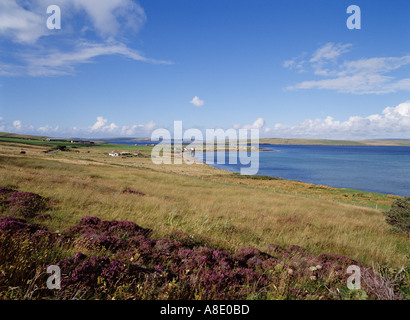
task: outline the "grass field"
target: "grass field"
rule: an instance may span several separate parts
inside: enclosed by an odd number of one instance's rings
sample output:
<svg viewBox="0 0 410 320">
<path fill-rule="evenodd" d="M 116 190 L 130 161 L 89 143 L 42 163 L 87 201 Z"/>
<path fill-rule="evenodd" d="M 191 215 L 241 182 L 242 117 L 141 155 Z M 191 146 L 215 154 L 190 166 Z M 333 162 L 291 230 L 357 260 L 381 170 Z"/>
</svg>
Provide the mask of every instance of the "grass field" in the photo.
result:
<svg viewBox="0 0 410 320">
<path fill-rule="evenodd" d="M 202 164 L 182 165 L 154 165 L 149 157 L 151 147 L 143 146 L 103 145 L 91 147 L 82 147 L 46 154 L 49 146 L 0 141 L 0 186 L 38 194 L 51 200 L 53 204 L 50 213 L 53 219 L 44 221 L 32 220 L 58 233 L 68 229 L 86 216 L 94 216 L 106 220 L 129 220 L 145 228 L 153 229 L 153 238 L 171 237 L 177 229 L 189 235 L 203 245 L 224 250 L 235 250 L 242 247 L 253 247 L 263 250 L 271 243 L 282 246 L 297 245 L 305 248 L 314 254 L 329 253 L 347 256 L 366 264 L 387 265 L 396 269 L 408 265 L 410 241 L 407 236 L 394 232 L 385 220 L 381 210 L 389 208 L 392 202 L 399 197 L 345 189 L 339 189 L 293 181 L 260 176 L 243 177 Z M 112 151 L 141 151 L 143 156 L 127 157 L 110 157 L 107 152 Z M 135 193 L 122 193 L 132 189 Z"/>
<path fill-rule="evenodd" d="M 262 247 L 271 243 L 282 245 L 296 244 L 317 252 L 329 252 L 347 255 L 364 262 L 390 263 L 395 266 L 405 263 L 409 243 L 408 238 L 391 232 L 383 217 L 380 209 L 387 209 L 393 200 L 398 197 L 350 190 L 346 190 L 308 184 L 295 181 L 247 178 L 212 168 L 204 164 L 182 165 L 154 165 L 148 157 L 109 157 L 106 151 L 117 148 L 110 146 L 76 149 L 72 151 L 46 154 L 47 147 L 23 145 L 19 146 L 1 144 L 0 149 L 1 180 L 0 185 L 36 193 L 57 201 L 52 224 L 52 230 L 62 230 L 75 223 L 84 215 L 94 215 L 106 219 L 130 220 L 155 230 L 159 236 L 164 236 L 178 229 L 205 238 L 216 246 L 230 249 L 242 246 Z M 142 199 L 119 193 L 127 187 L 147 194 Z M 126 150 L 141 149 L 140 147 L 126 146 Z M 22 149 L 26 151 L 25 155 L 19 154 Z"/>
</svg>

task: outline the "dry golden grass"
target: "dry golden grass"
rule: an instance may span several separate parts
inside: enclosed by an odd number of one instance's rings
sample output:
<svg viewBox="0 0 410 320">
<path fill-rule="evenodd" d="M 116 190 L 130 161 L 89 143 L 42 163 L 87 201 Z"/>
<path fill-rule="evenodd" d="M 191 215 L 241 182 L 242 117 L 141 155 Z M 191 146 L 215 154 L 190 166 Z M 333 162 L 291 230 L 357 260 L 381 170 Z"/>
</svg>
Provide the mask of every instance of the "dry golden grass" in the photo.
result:
<svg viewBox="0 0 410 320">
<path fill-rule="evenodd" d="M 399 196 L 378 194 L 356 190 L 340 188 L 336 188 L 297 181 L 281 179 L 270 179 L 269 177 L 256 179 L 224 174 L 225 175 L 217 175 L 209 176 L 208 179 L 229 183 L 234 183 L 259 188 L 263 188 L 272 190 L 277 193 L 289 194 L 293 195 L 309 197 L 322 200 L 327 200 L 336 201 L 348 204 L 354 204 L 377 209 L 388 209 L 391 205 L 392 201 L 399 198 Z"/>
<path fill-rule="evenodd" d="M 282 180 L 256 180 L 233 177 L 231 173 L 204 165 L 154 165 L 146 151 L 142 157 L 109 157 L 106 150 L 82 148 L 75 151 L 46 154 L 47 147 L 32 146 L 1 143 L 0 148 L 0 185 L 40 194 L 55 201 L 51 214 L 54 218 L 45 224 L 54 231 L 63 231 L 79 221 L 85 215 L 95 216 L 105 219 L 129 220 L 154 230 L 154 237 L 166 237 L 176 230 L 185 232 L 204 244 L 226 249 L 251 246 L 263 249 L 267 244 L 289 245 L 293 244 L 308 248 L 314 253 L 334 253 L 348 256 L 368 264 L 374 262 L 379 264 L 386 263 L 396 267 L 406 265 L 410 242 L 408 237 L 392 232 L 385 222 L 381 211 L 365 207 L 340 202 L 342 196 L 333 194 L 334 190 L 315 188 L 311 185 Z M 379 201 L 388 206 L 393 198 L 370 196 L 372 203 Z M 123 189 L 133 189 L 146 195 L 122 193 Z M 21 150 L 27 151 L 23 156 Z"/>
</svg>

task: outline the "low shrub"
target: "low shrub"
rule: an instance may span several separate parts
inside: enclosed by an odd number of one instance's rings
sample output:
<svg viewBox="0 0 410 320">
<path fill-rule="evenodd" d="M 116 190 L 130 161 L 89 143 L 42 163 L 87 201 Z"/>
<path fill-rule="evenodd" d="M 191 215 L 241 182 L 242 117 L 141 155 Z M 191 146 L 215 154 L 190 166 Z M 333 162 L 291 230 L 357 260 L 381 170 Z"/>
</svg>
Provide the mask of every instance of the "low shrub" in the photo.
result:
<svg viewBox="0 0 410 320">
<path fill-rule="evenodd" d="M 394 227 L 395 230 L 402 232 L 408 235 L 410 234 L 410 197 L 404 197 L 394 201 L 390 209 L 383 214 L 386 216 L 386 222 Z"/>
</svg>

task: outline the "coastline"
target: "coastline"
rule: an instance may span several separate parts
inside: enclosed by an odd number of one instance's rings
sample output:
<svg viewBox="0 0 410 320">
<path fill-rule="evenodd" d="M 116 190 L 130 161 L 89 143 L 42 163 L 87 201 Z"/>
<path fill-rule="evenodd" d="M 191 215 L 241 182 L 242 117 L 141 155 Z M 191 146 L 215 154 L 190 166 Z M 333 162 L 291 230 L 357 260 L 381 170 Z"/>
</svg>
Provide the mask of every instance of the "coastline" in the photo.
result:
<svg viewBox="0 0 410 320">
<path fill-rule="evenodd" d="M 281 245 L 296 245 L 307 248 L 317 253 L 344 254 L 368 263 L 375 261 L 382 263 L 388 261 L 399 266 L 405 261 L 405 238 L 389 233 L 382 214 L 398 197 L 323 186 L 265 176 L 243 176 L 207 165 L 155 165 L 150 158 L 151 148 L 145 147 L 104 145 L 100 146 L 71 148 L 50 154 L 45 153 L 51 146 L 44 146 L 10 143 L 0 143 L 0 156 L 1 186 L 25 192 L 32 192 L 55 201 L 55 211 L 51 212 L 52 220 L 42 222 L 53 231 L 61 231 L 77 223 L 85 216 L 95 216 L 107 220 L 132 221 L 144 227 L 155 230 L 155 237 L 172 237 L 174 231 L 179 230 L 196 238 L 205 239 L 207 245 L 232 250 L 242 247 L 262 248 L 269 243 Z M 142 155 L 126 157 L 112 157 L 107 154 L 117 147 L 124 150 L 140 150 Z M 360 250 L 352 251 L 344 243 L 361 242 Z M 365 239 L 362 233 L 363 227 L 367 230 Z"/>
<path fill-rule="evenodd" d="M 343 197 L 348 198 L 347 194 L 351 194 L 356 197 L 362 197 L 367 198 L 369 195 L 377 197 L 395 199 L 404 198 L 402 196 L 386 193 L 368 191 L 351 188 L 343 188 L 335 187 L 327 185 L 311 183 L 298 180 L 282 178 L 268 175 L 241 175 L 239 172 L 221 168 L 218 168 L 204 162 L 198 162 L 198 164 L 202 164 L 216 170 L 221 170 L 227 173 L 226 175 L 221 175 L 224 179 L 229 178 L 238 180 L 238 183 L 244 184 L 244 180 L 253 181 L 280 181 L 283 185 L 288 184 L 294 186 L 292 187 L 298 186 L 300 190 L 296 192 L 296 194 L 303 195 L 317 194 L 317 192 L 309 192 L 309 190 L 315 190 L 327 191 L 344 195 Z M 365 205 L 369 207 L 373 207 L 376 209 L 380 209 L 387 208 L 386 206 L 372 205 Z M 294 192 L 290 192 L 288 193 L 295 194 Z M 267 184 L 262 184 L 265 186 Z"/>
<path fill-rule="evenodd" d="M 67 143 L 67 147 L 72 148 L 80 148 L 85 147 L 89 150 L 106 150 L 113 151 L 111 150 L 124 151 L 135 151 L 141 152 L 140 157 L 149 157 L 148 153 L 152 148 L 152 146 L 130 144 L 128 143 L 121 144 L 101 143 L 97 143 L 92 146 L 86 146 L 79 144 L 73 144 Z M 37 141 L 35 136 L 31 136 L 27 137 L 26 136 L 20 137 L 17 135 L 12 135 L 13 137 L 12 141 L 7 141 L 8 139 L 4 141 L 0 133 L 0 142 L 9 144 L 17 143 L 17 144 L 26 142 L 30 145 L 36 145 L 56 146 L 56 143 L 52 143 L 52 145 L 48 142 L 44 141 L 44 137 L 37 137 Z M 279 150 L 273 150 L 267 149 L 263 147 L 259 147 L 258 150 L 262 152 L 276 152 Z M 256 147 L 247 147 L 246 150 L 249 151 L 255 151 Z M 363 189 L 354 189 L 346 188 L 352 190 L 358 190 L 361 192 L 370 192 L 368 191 L 360 191 Z M 195 158 L 195 163 L 203 163 L 203 161 L 199 161 Z M 225 170 L 230 173 L 234 173 L 235 171 Z M 56 148 L 52 148 L 54 154 L 56 152 Z M 380 194 L 384 194 L 388 195 L 390 193 L 386 192 Z M 225 152 L 229 150 L 229 148 L 225 148 Z M 290 179 L 290 181 L 297 181 L 299 180 L 294 180 Z M 244 150 L 237 149 L 239 152 Z M 271 144 L 268 146 L 272 146 L 275 144 Z M 373 192 L 371 193 L 381 193 L 379 192 Z M 222 169 L 218 168 L 220 170 L 224 170 L 226 169 Z M 264 145 L 265 141 L 262 140 Z M 211 167 L 215 169 L 215 167 L 209 166 Z M 268 175 L 274 178 L 274 176 Z M 203 151 L 205 154 L 206 150 Z M 193 154 L 193 158 L 195 157 Z M 6 135 L 10 136 L 9 134 Z M 310 182 L 303 182 L 306 183 Z"/>
<path fill-rule="evenodd" d="M 385 139 L 363 140 L 342 140 L 320 139 L 297 139 L 275 138 L 260 138 L 260 144 L 275 145 L 310 145 L 314 146 L 316 145 L 339 146 L 410 146 L 410 139 Z"/>
</svg>

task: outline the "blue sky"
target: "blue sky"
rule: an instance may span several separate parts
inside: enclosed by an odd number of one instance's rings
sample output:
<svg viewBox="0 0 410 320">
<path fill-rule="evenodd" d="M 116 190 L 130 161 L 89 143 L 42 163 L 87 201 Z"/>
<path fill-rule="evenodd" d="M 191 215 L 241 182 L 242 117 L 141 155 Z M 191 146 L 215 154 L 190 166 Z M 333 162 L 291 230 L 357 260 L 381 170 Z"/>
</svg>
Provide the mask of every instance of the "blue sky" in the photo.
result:
<svg viewBox="0 0 410 320">
<path fill-rule="evenodd" d="M 259 128 L 261 137 L 290 137 L 354 139 L 369 138 L 410 138 L 410 2 L 406 0 L 384 1 L 260 0 L 2 0 L 0 4 L 0 131 L 71 137 L 93 137 L 148 136 L 156 128 L 172 128 L 174 120 L 182 120 L 185 128 Z M 61 30 L 48 30 L 46 8 L 57 4 L 61 10 Z M 349 30 L 345 22 L 350 15 L 345 10 L 353 4 L 361 8 L 361 30 Z"/>
</svg>

